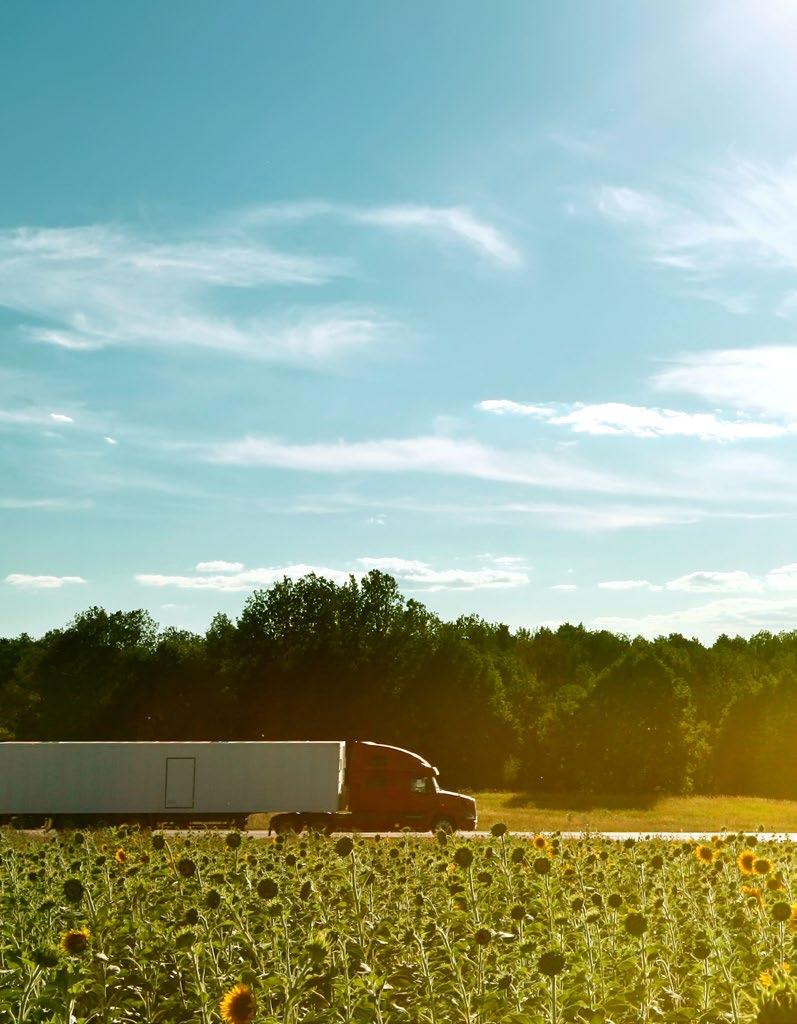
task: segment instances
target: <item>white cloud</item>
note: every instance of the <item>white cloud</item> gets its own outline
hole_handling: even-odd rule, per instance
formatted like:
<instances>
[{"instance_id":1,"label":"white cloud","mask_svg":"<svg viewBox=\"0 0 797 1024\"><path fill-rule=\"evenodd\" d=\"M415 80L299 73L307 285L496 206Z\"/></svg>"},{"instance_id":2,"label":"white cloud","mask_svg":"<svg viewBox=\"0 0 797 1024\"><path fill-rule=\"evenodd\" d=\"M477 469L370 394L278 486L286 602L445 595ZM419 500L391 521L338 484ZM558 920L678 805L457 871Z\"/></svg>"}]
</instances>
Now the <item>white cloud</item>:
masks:
<instances>
[{"instance_id":1,"label":"white cloud","mask_svg":"<svg viewBox=\"0 0 797 1024\"><path fill-rule=\"evenodd\" d=\"M756 348L714 350L681 356L672 366L653 377L653 384L658 390L691 394L714 403L720 403L750 412L763 414L787 421L797 419L797 388L793 385L797 377L797 346L764 346Z\"/></svg>"},{"instance_id":2,"label":"white cloud","mask_svg":"<svg viewBox=\"0 0 797 1024\"><path fill-rule=\"evenodd\" d=\"M600 589L618 591L623 591L645 589L662 589L656 588L647 580L626 579L624 580L614 580L599 582L597 587Z\"/></svg>"},{"instance_id":3,"label":"white cloud","mask_svg":"<svg viewBox=\"0 0 797 1024\"><path fill-rule=\"evenodd\" d=\"M200 348L226 351L252 358L291 363L321 362L371 345L393 328L377 313L367 308L337 307L284 311L278 317L248 303L251 313L219 313L216 297L219 288L247 290L263 299L262 290L279 285L318 285L345 271L340 261L279 252L240 231L209 229L166 241L153 240L125 226L98 225L60 229L26 228L0 231L0 305L39 322L24 328L30 340L76 351L87 351L107 346Z\"/></svg>"},{"instance_id":4,"label":"white cloud","mask_svg":"<svg viewBox=\"0 0 797 1024\"><path fill-rule=\"evenodd\" d=\"M103 438L108 445L114 446L118 445L118 440L112 437L105 435Z\"/></svg>"},{"instance_id":5,"label":"white cloud","mask_svg":"<svg viewBox=\"0 0 797 1024\"><path fill-rule=\"evenodd\" d=\"M52 421L60 423L74 423L74 418L62 413L50 412L49 417Z\"/></svg>"},{"instance_id":6,"label":"white cloud","mask_svg":"<svg viewBox=\"0 0 797 1024\"><path fill-rule=\"evenodd\" d=\"M260 466L315 473L389 473L416 472L463 476L495 481L550 488L563 488L603 492L642 489L638 481L624 481L565 460L544 455L515 454L494 449L475 441L437 436L330 443L291 444L271 438L250 436L236 441L214 443L198 449L199 456L211 462L243 466Z\"/></svg>"},{"instance_id":7,"label":"white cloud","mask_svg":"<svg viewBox=\"0 0 797 1024\"><path fill-rule=\"evenodd\" d=\"M774 569L769 572L766 577L766 584L769 589L780 591L797 591L797 563L792 563Z\"/></svg>"},{"instance_id":8,"label":"white cloud","mask_svg":"<svg viewBox=\"0 0 797 1024\"><path fill-rule=\"evenodd\" d=\"M594 435L626 435L638 438L679 437L693 437L701 440L722 442L749 439L767 439L782 436L794 430L793 426L742 419L722 419L713 413L691 413L663 408L653 408L614 402L592 404L576 403L556 406L522 403L506 400L487 400L477 404L478 409L500 415L509 414L534 417L551 425L569 427L573 432Z\"/></svg>"},{"instance_id":9,"label":"white cloud","mask_svg":"<svg viewBox=\"0 0 797 1024\"><path fill-rule=\"evenodd\" d=\"M74 576L34 575L17 573L13 573L5 576L5 582L17 586L34 589L57 589L69 584L83 584L87 582L83 577Z\"/></svg>"},{"instance_id":10,"label":"white cloud","mask_svg":"<svg viewBox=\"0 0 797 1024\"><path fill-rule=\"evenodd\" d=\"M229 571L197 575L171 575L155 573L140 573L135 576L137 582L145 586L161 588L168 587L193 590L209 590L227 592L243 592L270 586L286 577L295 580L312 572L338 583L345 583L351 574L346 571L304 564L291 564L286 566L246 569L236 572Z\"/></svg>"},{"instance_id":11,"label":"white cloud","mask_svg":"<svg viewBox=\"0 0 797 1024\"><path fill-rule=\"evenodd\" d=\"M239 572L244 569L243 563L237 562L232 562L220 560L208 561L198 563L195 568L198 573L232 573Z\"/></svg>"},{"instance_id":12,"label":"white cloud","mask_svg":"<svg viewBox=\"0 0 797 1024\"><path fill-rule=\"evenodd\" d=\"M669 581L665 584L666 590L696 593L723 592L753 592L763 590L763 583L745 571L732 570L730 571L696 571Z\"/></svg>"},{"instance_id":13,"label":"white cloud","mask_svg":"<svg viewBox=\"0 0 797 1024\"><path fill-rule=\"evenodd\" d=\"M574 584L557 584L550 587L551 590L562 591L566 591L568 592L577 590L578 586Z\"/></svg>"},{"instance_id":14,"label":"white cloud","mask_svg":"<svg viewBox=\"0 0 797 1024\"><path fill-rule=\"evenodd\" d=\"M505 399L490 399L481 401L475 405L477 409L499 415L513 415L528 416L536 418L546 419L555 414L555 410L552 406L517 402Z\"/></svg>"},{"instance_id":15,"label":"white cloud","mask_svg":"<svg viewBox=\"0 0 797 1024\"><path fill-rule=\"evenodd\" d=\"M515 569L497 567L474 570L448 569L435 569L424 562L393 557L379 558L363 557L356 560L365 570L375 569L393 574L402 582L415 584L421 589L431 592L446 590L459 590L500 589L512 588L528 584L529 576L527 572Z\"/></svg>"},{"instance_id":16,"label":"white cloud","mask_svg":"<svg viewBox=\"0 0 797 1024\"><path fill-rule=\"evenodd\" d=\"M797 624L797 596L777 598L765 597L732 597L715 600L705 604L672 612L648 614L634 617L600 616L592 620L591 627L652 637L678 632L710 642L722 633L748 636L761 630L794 629Z\"/></svg>"},{"instance_id":17,"label":"white cloud","mask_svg":"<svg viewBox=\"0 0 797 1024\"><path fill-rule=\"evenodd\" d=\"M427 567L425 562L395 557L362 557L357 559L358 564L366 571L373 569L388 573L399 573L403 575L425 571Z\"/></svg>"},{"instance_id":18,"label":"white cloud","mask_svg":"<svg viewBox=\"0 0 797 1024\"><path fill-rule=\"evenodd\" d=\"M364 557L356 559L356 569L341 569L303 564L247 569L238 563L198 563L195 575L172 575L156 573L139 573L134 578L142 585L151 587L232 592L249 591L262 587L267 587L284 578L297 579L311 572L340 584L346 582L350 576L360 577L375 569L393 575L403 584L425 592L436 592L446 590L469 591L483 589L507 589L525 585L530 581L527 572L497 567L473 570L461 569L437 569L422 561L390 556L386 557Z\"/></svg>"},{"instance_id":19,"label":"white cloud","mask_svg":"<svg viewBox=\"0 0 797 1024\"><path fill-rule=\"evenodd\" d=\"M470 248L479 255L498 265L511 268L523 265L523 256L507 237L493 225L479 218L465 207L444 207L409 204L399 204L380 206L362 206L316 201L264 205L251 209L244 214L244 224L262 224L297 221L320 217L332 217L358 224L373 226L390 230L420 231L443 240L452 239Z\"/></svg>"}]
</instances>

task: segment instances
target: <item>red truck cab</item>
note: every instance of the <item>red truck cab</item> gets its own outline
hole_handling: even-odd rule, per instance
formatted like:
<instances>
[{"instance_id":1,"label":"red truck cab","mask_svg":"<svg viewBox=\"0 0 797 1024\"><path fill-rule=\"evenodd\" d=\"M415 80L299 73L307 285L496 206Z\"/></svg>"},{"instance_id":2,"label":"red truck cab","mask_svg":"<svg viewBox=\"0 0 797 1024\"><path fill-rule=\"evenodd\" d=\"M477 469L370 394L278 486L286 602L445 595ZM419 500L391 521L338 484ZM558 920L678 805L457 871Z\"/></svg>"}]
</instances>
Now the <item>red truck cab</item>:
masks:
<instances>
[{"instance_id":1,"label":"red truck cab","mask_svg":"<svg viewBox=\"0 0 797 1024\"><path fill-rule=\"evenodd\" d=\"M394 818L398 828L409 827L420 831L441 828L473 830L476 823L475 801L471 797L440 789L437 779L439 770L422 757L403 748L363 741L347 743L346 785L348 810L354 818Z\"/></svg>"},{"instance_id":2,"label":"red truck cab","mask_svg":"<svg viewBox=\"0 0 797 1024\"><path fill-rule=\"evenodd\" d=\"M277 814L270 819L270 831L280 832L297 831L309 828L327 832L356 831L389 832L408 828L414 831L459 830L474 830L477 819L475 801L469 796L440 789L437 779L438 770L426 760L413 752L397 747L365 741L347 741L346 746L345 776L340 798L340 808L337 813L291 812Z\"/></svg>"}]
</instances>

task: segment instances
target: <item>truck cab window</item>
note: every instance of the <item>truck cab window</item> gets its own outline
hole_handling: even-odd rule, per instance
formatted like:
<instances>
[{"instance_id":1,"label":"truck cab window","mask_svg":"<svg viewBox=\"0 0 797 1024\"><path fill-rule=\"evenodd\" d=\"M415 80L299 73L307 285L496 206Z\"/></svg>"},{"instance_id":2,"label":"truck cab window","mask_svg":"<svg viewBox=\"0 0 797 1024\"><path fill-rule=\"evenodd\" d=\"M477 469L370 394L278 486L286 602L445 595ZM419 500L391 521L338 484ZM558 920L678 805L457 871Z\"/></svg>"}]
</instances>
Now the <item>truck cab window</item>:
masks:
<instances>
[{"instance_id":1,"label":"truck cab window","mask_svg":"<svg viewBox=\"0 0 797 1024\"><path fill-rule=\"evenodd\" d=\"M411 778L410 785L410 790L414 793L426 793L434 791L430 783L432 781L424 777Z\"/></svg>"}]
</instances>

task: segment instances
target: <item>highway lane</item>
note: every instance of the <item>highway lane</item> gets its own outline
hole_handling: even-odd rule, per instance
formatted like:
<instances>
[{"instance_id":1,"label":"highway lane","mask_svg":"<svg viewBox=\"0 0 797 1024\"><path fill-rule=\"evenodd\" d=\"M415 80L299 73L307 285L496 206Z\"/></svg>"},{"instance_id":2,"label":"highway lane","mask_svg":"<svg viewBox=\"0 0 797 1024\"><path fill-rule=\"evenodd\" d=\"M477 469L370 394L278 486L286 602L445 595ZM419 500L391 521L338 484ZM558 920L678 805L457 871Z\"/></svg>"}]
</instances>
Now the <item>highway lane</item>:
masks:
<instances>
[{"instance_id":1,"label":"highway lane","mask_svg":"<svg viewBox=\"0 0 797 1024\"><path fill-rule=\"evenodd\" d=\"M732 830L726 832L710 831L671 832L597 831L530 832L514 832L510 830L507 834L508 838L530 840L540 833L546 836L558 835L563 840L578 840L597 838L621 842L631 839L638 842L653 839L661 839L676 842L698 842L740 834ZM348 833L334 833L333 837L344 835L362 838L394 840L408 837L432 840L436 838L432 833L396 832L360 832ZM760 842L786 842L797 843L797 832L759 832L745 831L744 835L753 836ZM226 835L231 828L199 828L152 830L168 835L196 836L214 834ZM463 839L470 838L487 839L492 837L490 831L452 832L451 839ZM275 835L265 830L245 830L242 835L260 840L275 840ZM46 836L57 836L60 830L33 829L29 830L19 830L20 834ZM91 827L86 827L66 831L81 831Z\"/></svg>"},{"instance_id":2,"label":"highway lane","mask_svg":"<svg viewBox=\"0 0 797 1024\"><path fill-rule=\"evenodd\" d=\"M664 832L660 833L642 832L596 832L569 831L556 833L562 839L576 840L588 838L601 838L620 842L630 839L641 841L658 838L677 842L708 841L716 837L723 837L736 832ZM431 839L436 838L430 833L417 833L395 832L381 833L360 832L356 833L337 833L333 835L350 835L362 838L375 838L377 835L384 839L399 839L407 836ZM764 832L756 833L746 831L744 835L755 835L759 841L797 842L797 832L781 833ZM452 838L492 838L489 831L452 833ZM273 839L274 835L264 830L251 830L242 834L259 839ZM534 832L515 832L509 831L507 837L530 840L540 833ZM180 830L178 834L195 834L198 830ZM555 833L543 831L543 835L549 836Z\"/></svg>"}]
</instances>

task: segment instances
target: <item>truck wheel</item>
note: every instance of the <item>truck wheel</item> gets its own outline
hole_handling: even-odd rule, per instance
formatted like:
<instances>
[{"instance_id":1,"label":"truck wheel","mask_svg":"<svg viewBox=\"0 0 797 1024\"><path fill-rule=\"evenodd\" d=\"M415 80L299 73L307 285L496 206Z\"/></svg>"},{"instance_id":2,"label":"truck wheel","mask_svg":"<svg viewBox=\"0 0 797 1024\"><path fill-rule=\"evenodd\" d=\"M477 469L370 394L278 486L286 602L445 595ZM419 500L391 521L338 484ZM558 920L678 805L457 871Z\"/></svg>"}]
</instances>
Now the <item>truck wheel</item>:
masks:
<instances>
[{"instance_id":1,"label":"truck wheel","mask_svg":"<svg viewBox=\"0 0 797 1024\"><path fill-rule=\"evenodd\" d=\"M435 833L440 831L448 833L452 833L456 831L456 826L454 821L448 817L439 817L433 823L432 828L432 832Z\"/></svg>"},{"instance_id":2,"label":"truck wheel","mask_svg":"<svg viewBox=\"0 0 797 1024\"><path fill-rule=\"evenodd\" d=\"M299 817L290 815L282 815L272 820L270 827L277 835L283 835L298 834L302 832L304 824Z\"/></svg>"}]
</instances>

